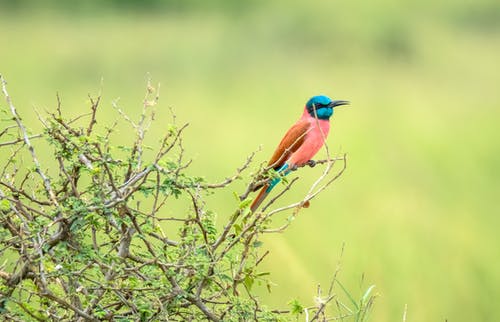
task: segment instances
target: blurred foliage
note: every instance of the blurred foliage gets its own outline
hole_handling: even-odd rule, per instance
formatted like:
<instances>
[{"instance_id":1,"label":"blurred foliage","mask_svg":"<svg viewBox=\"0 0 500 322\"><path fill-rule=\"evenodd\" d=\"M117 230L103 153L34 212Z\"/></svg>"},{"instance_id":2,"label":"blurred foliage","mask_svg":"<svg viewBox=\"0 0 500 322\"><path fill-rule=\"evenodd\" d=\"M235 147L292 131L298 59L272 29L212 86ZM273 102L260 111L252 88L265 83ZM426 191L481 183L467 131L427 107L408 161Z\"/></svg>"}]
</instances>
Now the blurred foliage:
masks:
<instances>
[{"instance_id":1,"label":"blurred foliage","mask_svg":"<svg viewBox=\"0 0 500 322\"><path fill-rule=\"evenodd\" d=\"M216 0L212 1L194 0L170 0L166 1L162 0L117 0L101 1L97 0L75 1L53 0L36 1L30 0L18 0L14 1L4 0L0 0L0 5L3 9L15 12L45 9L51 10L67 14L93 14L108 13L114 11L136 11L149 14L155 14L159 10L170 13L182 13L212 9L223 10L229 12L242 12L259 4L265 3L261 0L255 1L238 1Z\"/></svg>"},{"instance_id":2,"label":"blurred foliage","mask_svg":"<svg viewBox=\"0 0 500 322\"><path fill-rule=\"evenodd\" d=\"M262 264L273 273L277 297L260 296L271 304L286 304L297 289L301 291L300 303L307 302L314 290L310 285L328 280L342 242L346 242L347 287L359 286L359 271L376 284L381 295L372 318L377 321L400 320L407 303L407 321L449 320L454 321L498 321L500 317L496 299L500 298L500 256L498 232L500 142L497 123L500 118L500 75L496 69L500 55L500 8L497 0L409 1L384 0L371 3L347 1L276 1L271 2L203 1L163 2L157 7L98 4L79 9L68 3L48 6L48 2L26 2L17 9L6 9L5 0L0 11L0 71L7 76L27 123L36 128L34 109L54 109L56 91L61 92L63 102L78 114L80 107L86 105L84 92L103 90L103 107L118 96L125 109L133 110L138 97L135 91L149 72L162 83L163 99L176 110L179 117L192 123L184 142L193 155L192 173L207 173L207 179L221 179L262 143L261 159L265 161L289 125L299 116L302 105L310 96L321 93L352 101L352 108L335 112L329 148L348 153L350 167L329 196L313 202L310 209L296 220L286 235L265 240L282 265ZM219 214L231 214L230 194L207 199ZM301 181L290 194L301 195L317 169L300 171ZM102 120L113 119L113 114L102 108ZM161 135L161 126L151 129L151 134ZM124 141L129 132L122 130Z\"/></svg>"}]
</instances>

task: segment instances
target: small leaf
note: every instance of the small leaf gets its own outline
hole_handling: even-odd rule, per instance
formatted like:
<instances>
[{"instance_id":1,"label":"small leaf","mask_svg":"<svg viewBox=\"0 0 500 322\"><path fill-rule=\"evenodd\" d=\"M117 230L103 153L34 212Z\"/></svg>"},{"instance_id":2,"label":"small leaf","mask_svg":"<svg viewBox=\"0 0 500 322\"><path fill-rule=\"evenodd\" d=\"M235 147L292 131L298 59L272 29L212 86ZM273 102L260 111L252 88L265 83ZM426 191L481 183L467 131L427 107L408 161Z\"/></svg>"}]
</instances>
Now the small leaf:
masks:
<instances>
[{"instance_id":1,"label":"small leaf","mask_svg":"<svg viewBox=\"0 0 500 322\"><path fill-rule=\"evenodd\" d=\"M291 307L291 314L296 315L300 314L303 312L304 308L302 304L296 299L294 299L288 303Z\"/></svg>"},{"instance_id":2,"label":"small leaf","mask_svg":"<svg viewBox=\"0 0 500 322\"><path fill-rule=\"evenodd\" d=\"M253 200L250 198L248 198L239 203L239 209L244 209L248 207L251 203Z\"/></svg>"},{"instance_id":3,"label":"small leaf","mask_svg":"<svg viewBox=\"0 0 500 322\"><path fill-rule=\"evenodd\" d=\"M270 281L268 280L266 280L266 286L269 293L271 293L271 286L272 286Z\"/></svg>"},{"instance_id":4,"label":"small leaf","mask_svg":"<svg viewBox=\"0 0 500 322\"><path fill-rule=\"evenodd\" d=\"M232 277L226 274L220 274L219 277L223 280L227 281L228 282L233 282L233 281Z\"/></svg>"},{"instance_id":5,"label":"small leaf","mask_svg":"<svg viewBox=\"0 0 500 322\"><path fill-rule=\"evenodd\" d=\"M256 248L260 247L264 244L263 243L262 241L256 241L253 243L253 247Z\"/></svg>"},{"instance_id":6,"label":"small leaf","mask_svg":"<svg viewBox=\"0 0 500 322\"><path fill-rule=\"evenodd\" d=\"M248 216L251 212L251 211L249 207L245 207L247 208L244 208L241 214L244 219L245 224L248 218Z\"/></svg>"},{"instance_id":7,"label":"small leaf","mask_svg":"<svg viewBox=\"0 0 500 322\"><path fill-rule=\"evenodd\" d=\"M10 209L10 202L6 199L4 199L0 201L0 210L3 211L9 211Z\"/></svg>"},{"instance_id":8,"label":"small leaf","mask_svg":"<svg viewBox=\"0 0 500 322\"><path fill-rule=\"evenodd\" d=\"M238 224L234 224L234 226L235 234L238 235L241 233L242 229L242 227Z\"/></svg>"},{"instance_id":9,"label":"small leaf","mask_svg":"<svg viewBox=\"0 0 500 322\"><path fill-rule=\"evenodd\" d=\"M371 285L366 291L362 297L361 302L362 304L366 303L367 299L369 298L371 293L375 286L376 285Z\"/></svg>"},{"instance_id":10,"label":"small leaf","mask_svg":"<svg viewBox=\"0 0 500 322\"><path fill-rule=\"evenodd\" d=\"M357 303L352 296L342 284L340 281L336 280L336 281L340 287L341 287L343 291L347 296L356 309L357 310L359 310L358 304Z\"/></svg>"},{"instance_id":11,"label":"small leaf","mask_svg":"<svg viewBox=\"0 0 500 322\"><path fill-rule=\"evenodd\" d=\"M250 291L252 287L254 282L254 278L249 275L246 275L245 279L244 280L244 284L246 288L247 288L249 292Z\"/></svg>"}]
</instances>

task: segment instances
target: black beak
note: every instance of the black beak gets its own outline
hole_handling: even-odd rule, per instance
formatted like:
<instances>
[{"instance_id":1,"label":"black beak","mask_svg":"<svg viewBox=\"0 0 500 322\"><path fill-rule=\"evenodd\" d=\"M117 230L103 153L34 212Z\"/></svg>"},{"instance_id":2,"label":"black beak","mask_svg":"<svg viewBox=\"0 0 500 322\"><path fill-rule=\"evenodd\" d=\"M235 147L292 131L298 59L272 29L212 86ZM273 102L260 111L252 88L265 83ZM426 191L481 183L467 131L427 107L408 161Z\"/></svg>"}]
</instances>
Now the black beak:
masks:
<instances>
[{"instance_id":1,"label":"black beak","mask_svg":"<svg viewBox=\"0 0 500 322\"><path fill-rule=\"evenodd\" d=\"M349 101L341 100L334 100L328 105L333 108L333 107L345 105L349 105L350 104Z\"/></svg>"}]
</instances>

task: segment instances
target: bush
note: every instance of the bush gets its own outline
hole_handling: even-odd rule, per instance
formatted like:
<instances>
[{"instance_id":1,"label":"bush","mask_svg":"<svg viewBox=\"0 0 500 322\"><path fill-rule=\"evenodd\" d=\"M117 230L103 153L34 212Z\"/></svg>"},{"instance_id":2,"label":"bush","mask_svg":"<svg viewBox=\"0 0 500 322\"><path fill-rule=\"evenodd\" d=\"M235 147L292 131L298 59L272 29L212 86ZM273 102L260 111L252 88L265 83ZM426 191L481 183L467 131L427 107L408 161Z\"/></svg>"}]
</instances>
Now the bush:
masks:
<instances>
[{"instance_id":1,"label":"bush","mask_svg":"<svg viewBox=\"0 0 500 322\"><path fill-rule=\"evenodd\" d=\"M215 321L278 320L294 319L303 313L308 321L351 317L359 321L364 319L373 302L370 287L362 298L356 302L337 279L338 269L327 292L323 294L319 288L316 304L306 307L294 299L288 309L271 309L261 304L255 293L255 284L270 285L268 273L259 271L259 265L267 255L259 238L263 234L286 230L291 221L280 227L273 226L274 215L286 211L291 212L290 219L341 175L345 168L346 156L317 161L325 167L325 171L301 201L284 207L272 209L274 201L285 194L297 179L290 180L282 191L255 213L250 212L251 193L271 175L263 165L249 177L247 190L238 198L239 205L230 218L217 225L215 213L209 210L204 200L205 194L226 189L249 169L255 154L250 155L234 175L219 183L209 183L201 178L187 175L185 171L191 162L185 160L182 138L186 125L178 126L174 117L159 145L152 153L145 153L144 137L154 115L154 107L158 100L157 91L149 84L139 120L134 121L114 105L121 118L110 127L97 126L96 114L101 98L90 98L91 105L88 113L73 119L63 118L59 98L57 110L40 119L44 127L43 133L34 135L29 133L7 92L6 83L2 77L2 89L7 104L2 109L5 125L0 134L2 152L6 156L1 168L0 199L0 316L7 320L68 321L166 321L209 320ZM134 141L128 146L114 146L111 140L118 121L128 123L135 132ZM188 206L179 216L169 217L164 214L172 199L189 200ZM50 145L53 169L51 173L42 165L38 153L44 143ZM165 225L178 225L178 235L168 236L164 230ZM338 285L347 303L342 303L335 290ZM334 161L342 162L341 170L333 171Z\"/></svg>"}]
</instances>

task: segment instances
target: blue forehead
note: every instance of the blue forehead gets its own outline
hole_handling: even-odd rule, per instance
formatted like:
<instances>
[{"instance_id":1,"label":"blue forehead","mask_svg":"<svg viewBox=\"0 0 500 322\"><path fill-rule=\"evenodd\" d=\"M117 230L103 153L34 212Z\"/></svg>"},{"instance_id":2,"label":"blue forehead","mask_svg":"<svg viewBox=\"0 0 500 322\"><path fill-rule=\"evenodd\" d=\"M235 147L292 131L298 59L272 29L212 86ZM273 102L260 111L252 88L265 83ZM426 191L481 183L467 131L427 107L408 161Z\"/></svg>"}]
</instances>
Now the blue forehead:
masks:
<instances>
[{"instance_id":1,"label":"blue forehead","mask_svg":"<svg viewBox=\"0 0 500 322\"><path fill-rule=\"evenodd\" d=\"M318 105L327 105L333 101L328 97L324 95L317 95L319 96L314 96L305 104L308 106L312 106L313 104Z\"/></svg>"}]
</instances>

